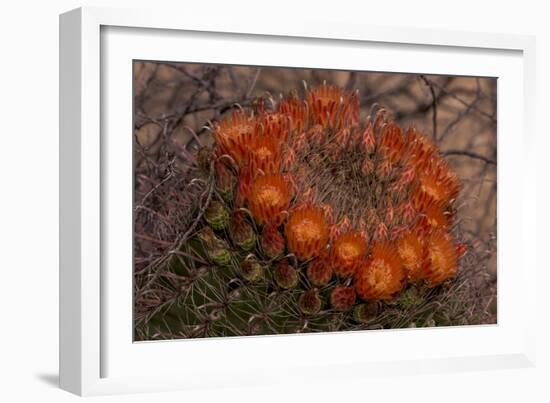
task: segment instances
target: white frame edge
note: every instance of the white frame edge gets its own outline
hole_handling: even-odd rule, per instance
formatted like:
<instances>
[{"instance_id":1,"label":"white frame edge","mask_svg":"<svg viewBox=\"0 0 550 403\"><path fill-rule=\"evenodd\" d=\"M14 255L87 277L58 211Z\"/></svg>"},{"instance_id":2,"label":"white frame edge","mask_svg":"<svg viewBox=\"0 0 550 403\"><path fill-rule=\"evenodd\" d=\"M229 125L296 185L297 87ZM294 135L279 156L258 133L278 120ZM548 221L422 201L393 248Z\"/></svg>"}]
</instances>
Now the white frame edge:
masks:
<instances>
[{"instance_id":1,"label":"white frame edge","mask_svg":"<svg viewBox=\"0 0 550 403\"><path fill-rule=\"evenodd\" d=\"M59 332L60 354L59 358L60 376L60 384L62 388L77 394L81 394L81 328L80 323L81 311L80 307L81 295L80 290L75 291L74 287L81 284L80 245L80 169L81 87L81 54L80 10L75 10L60 17L60 69L59 73L60 87L60 115L59 170L60 196L59 201L60 271L59 284L60 302L59 309L60 325Z\"/></svg>"},{"instance_id":2,"label":"white frame edge","mask_svg":"<svg viewBox=\"0 0 550 403\"><path fill-rule=\"evenodd\" d=\"M76 9L60 16L60 257L60 387L81 396L99 382L100 366L100 236L100 190L99 131L100 127L99 92L99 26L91 13L83 9Z\"/></svg>"},{"instance_id":3,"label":"white frame edge","mask_svg":"<svg viewBox=\"0 0 550 403\"><path fill-rule=\"evenodd\" d=\"M535 140L535 107L530 103L535 101L535 40L532 36L402 28L378 27L327 21L290 21L283 26L274 22L249 20L246 26L227 18L211 16L207 19L195 19L192 15L144 10L129 10L98 8L80 8L60 15L60 264L60 355L59 359L61 388L79 395L103 394L123 391L128 384L122 380L100 378L101 341L100 332L101 305L100 294L100 27L104 25L233 33L417 44L466 47L485 49L491 48L523 51L524 65L526 153L524 163L526 175L525 185L533 195L536 187ZM525 355L503 356L499 362L506 366L533 366L535 361L535 309L531 309ZM530 306L535 306L536 273L535 242L524 245L528 263L526 272L530 279L528 293ZM467 370L467 360L458 359L432 363L434 368L442 365L457 370ZM536 222L536 200L532 197L524 208L524 218L531 223ZM144 390L160 390L177 386L171 379L160 385L137 388ZM494 368L494 362L487 362L481 358L481 367ZM396 371L390 364L385 372Z\"/></svg>"}]
</instances>

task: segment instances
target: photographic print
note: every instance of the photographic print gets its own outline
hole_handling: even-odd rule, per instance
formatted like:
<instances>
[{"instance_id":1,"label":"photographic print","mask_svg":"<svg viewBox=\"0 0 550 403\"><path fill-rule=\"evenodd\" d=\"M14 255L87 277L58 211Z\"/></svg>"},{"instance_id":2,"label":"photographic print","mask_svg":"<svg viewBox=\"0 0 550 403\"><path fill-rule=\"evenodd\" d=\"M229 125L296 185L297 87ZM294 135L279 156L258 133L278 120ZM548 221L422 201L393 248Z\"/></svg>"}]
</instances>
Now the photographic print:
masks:
<instances>
[{"instance_id":1,"label":"photographic print","mask_svg":"<svg viewBox=\"0 0 550 403\"><path fill-rule=\"evenodd\" d=\"M497 200L497 78L277 67L237 66L136 60L133 64L133 162L134 182L133 229L134 341L432 327L495 324L497 320L496 219Z\"/></svg>"}]
</instances>

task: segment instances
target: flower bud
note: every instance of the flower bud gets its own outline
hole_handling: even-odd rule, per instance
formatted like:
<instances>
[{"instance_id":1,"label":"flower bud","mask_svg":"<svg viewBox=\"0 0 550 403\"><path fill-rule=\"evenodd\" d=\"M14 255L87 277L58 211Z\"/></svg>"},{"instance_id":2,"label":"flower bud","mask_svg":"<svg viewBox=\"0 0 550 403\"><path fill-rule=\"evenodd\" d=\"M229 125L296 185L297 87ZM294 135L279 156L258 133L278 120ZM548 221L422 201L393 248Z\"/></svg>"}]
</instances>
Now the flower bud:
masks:
<instances>
[{"instance_id":1,"label":"flower bud","mask_svg":"<svg viewBox=\"0 0 550 403\"><path fill-rule=\"evenodd\" d=\"M208 207L205 213L205 218L208 224L215 230L220 230L224 229L228 226L229 222L229 214L226 208L221 202L217 201L212 201Z\"/></svg>"},{"instance_id":2,"label":"flower bud","mask_svg":"<svg viewBox=\"0 0 550 403\"><path fill-rule=\"evenodd\" d=\"M316 290L312 289L303 293L300 297L298 301L299 308L301 312L305 315L310 316L317 314L321 308L322 302Z\"/></svg>"},{"instance_id":3,"label":"flower bud","mask_svg":"<svg viewBox=\"0 0 550 403\"><path fill-rule=\"evenodd\" d=\"M207 251L208 257L211 261L217 265L222 266L228 265L231 260L231 255L227 243L221 239L216 238L212 244L212 245L207 247Z\"/></svg>"},{"instance_id":4,"label":"flower bud","mask_svg":"<svg viewBox=\"0 0 550 403\"><path fill-rule=\"evenodd\" d=\"M231 256L228 244L223 240L217 237L213 231L211 227L203 227L197 234L198 239L202 242L204 246L204 250L206 254L208 259L213 263L217 265L223 266L229 264L231 260Z\"/></svg>"},{"instance_id":5,"label":"flower bud","mask_svg":"<svg viewBox=\"0 0 550 403\"><path fill-rule=\"evenodd\" d=\"M216 188L224 200L229 203L233 200L234 195L234 191L236 184L236 178L231 171L227 168L225 164L221 163L216 163L216 176L215 180Z\"/></svg>"},{"instance_id":6,"label":"flower bud","mask_svg":"<svg viewBox=\"0 0 550 403\"><path fill-rule=\"evenodd\" d=\"M330 296L331 305L335 310L344 312L349 310L354 306L356 299L356 295L354 287L337 286L339 287L335 287Z\"/></svg>"},{"instance_id":7,"label":"flower bud","mask_svg":"<svg viewBox=\"0 0 550 403\"><path fill-rule=\"evenodd\" d=\"M314 286L321 287L329 283L333 275L333 271L330 263L326 257L320 257L309 263L307 270L307 275L309 280Z\"/></svg>"},{"instance_id":8,"label":"flower bud","mask_svg":"<svg viewBox=\"0 0 550 403\"><path fill-rule=\"evenodd\" d=\"M274 258L283 254L285 249L285 241L282 235L278 230L276 225L266 225L263 229L261 236L260 242L263 250L266 255L270 258Z\"/></svg>"},{"instance_id":9,"label":"flower bud","mask_svg":"<svg viewBox=\"0 0 550 403\"><path fill-rule=\"evenodd\" d=\"M256 235L253 228L246 220L244 213L240 211L234 213L231 222L231 236L233 241L237 246L246 251L252 250L256 244Z\"/></svg>"},{"instance_id":10,"label":"flower bud","mask_svg":"<svg viewBox=\"0 0 550 403\"><path fill-rule=\"evenodd\" d=\"M284 289L287 289L296 287L298 283L298 274L295 268L290 266L287 259L285 259L280 262L275 270L274 276L276 282L278 286Z\"/></svg>"},{"instance_id":11,"label":"flower bud","mask_svg":"<svg viewBox=\"0 0 550 403\"><path fill-rule=\"evenodd\" d=\"M373 319L377 316L379 308L378 303L374 302L363 303L363 304L356 305L353 311L353 316L355 321L361 323L366 323Z\"/></svg>"},{"instance_id":12,"label":"flower bud","mask_svg":"<svg viewBox=\"0 0 550 403\"><path fill-rule=\"evenodd\" d=\"M243 278L248 281L252 282L256 282L262 279L264 269L260 262L254 257L250 255L250 257L242 261L240 265L240 272Z\"/></svg>"},{"instance_id":13,"label":"flower bud","mask_svg":"<svg viewBox=\"0 0 550 403\"><path fill-rule=\"evenodd\" d=\"M417 287L412 286L403 291L399 298L398 302L400 306L406 309L409 309L414 307L420 305L423 301L422 297Z\"/></svg>"}]
</instances>

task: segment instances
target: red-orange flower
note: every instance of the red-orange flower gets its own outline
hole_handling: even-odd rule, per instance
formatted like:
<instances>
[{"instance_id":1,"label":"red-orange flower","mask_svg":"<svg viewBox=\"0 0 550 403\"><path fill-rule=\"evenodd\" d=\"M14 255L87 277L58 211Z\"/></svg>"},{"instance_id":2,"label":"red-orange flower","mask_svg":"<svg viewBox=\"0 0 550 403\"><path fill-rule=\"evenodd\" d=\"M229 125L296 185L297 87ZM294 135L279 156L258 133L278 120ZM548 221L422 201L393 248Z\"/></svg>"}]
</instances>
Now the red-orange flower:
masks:
<instances>
[{"instance_id":1,"label":"red-orange flower","mask_svg":"<svg viewBox=\"0 0 550 403\"><path fill-rule=\"evenodd\" d=\"M336 129L340 129L346 126L353 126L357 124L359 120L359 101L356 93L344 93L340 87L336 86L332 86L324 84L309 91L306 99L313 125L319 125Z\"/></svg>"},{"instance_id":2,"label":"red-orange flower","mask_svg":"<svg viewBox=\"0 0 550 403\"><path fill-rule=\"evenodd\" d=\"M457 176L441 158L437 160L433 160L429 165L428 168L421 171L419 177L421 190L436 201L444 203L448 203L457 197L461 189L461 183Z\"/></svg>"},{"instance_id":3,"label":"red-orange flower","mask_svg":"<svg viewBox=\"0 0 550 403\"><path fill-rule=\"evenodd\" d=\"M258 177L252 184L248 201L251 213L258 224L264 224L273 223L278 225L282 222L289 207L291 198L290 186L283 176L278 174L268 175Z\"/></svg>"},{"instance_id":4,"label":"red-orange flower","mask_svg":"<svg viewBox=\"0 0 550 403\"><path fill-rule=\"evenodd\" d=\"M285 227L285 233L289 250L302 260L306 260L319 255L326 245L329 237L329 227L327 223L323 209L319 207L313 207L303 206L292 211Z\"/></svg>"},{"instance_id":5,"label":"red-orange flower","mask_svg":"<svg viewBox=\"0 0 550 403\"><path fill-rule=\"evenodd\" d=\"M396 124L390 121L385 127L381 137L380 143L380 147L383 154L394 164L401 161L406 150L407 144L404 140L403 134L401 128Z\"/></svg>"},{"instance_id":6,"label":"red-orange flower","mask_svg":"<svg viewBox=\"0 0 550 403\"><path fill-rule=\"evenodd\" d=\"M247 204L249 199L252 182L252 176L250 170L245 167L240 169L238 180L237 193L235 199L235 204L237 207L241 207Z\"/></svg>"},{"instance_id":7,"label":"red-orange flower","mask_svg":"<svg viewBox=\"0 0 550 403\"><path fill-rule=\"evenodd\" d=\"M296 97L291 95L289 98L281 100L279 106L279 111L282 115L290 117L291 129L296 133L300 133L304 131L306 127L307 119L307 110L304 102Z\"/></svg>"},{"instance_id":8,"label":"red-orange flower","mask_svg":"<svg viewBox=\"0 0 550 403\"><path fill-rule=\"evenodd\" d=\"M422 237L413 231L409 231L400 238L396 243L398 252L401 259L409 280L415 282L421 278L424 261L424 246Z\"/></svg>"},{"instance_id":9,"label":"red-orange flower","mask_svg":"<svg viewBox=\"0 0 550 403\"><path fill-rule=\"evenodd\" d=\"M257 174L261 170L262 174L279 173L282 159L281 154L281 147L279 142L275 139L264 136L257 136L252 138L248 146L247 153L249 166L253 174Z\"/></svg>"},{"instance_id":10,"label":"red-orange flower","mask_svg":"<svg viewBox=\"0 0 550 403\"><path fill-rule=\"evenodd\" d=\"M256 128L256 119L251 115L244 112L238 111L223 120L214 127L214 136L217 148L216 151L219 156L226 154L230 156L240 166L246 156L248 144L255 134Z\"/></svg>"},{"instance_id":11,"label":"red-orange flower","mask_svg":"<svg viewBox=\"0 0 550 403\"><path fill-rule=\"evenodd\" d=\"M406 281L406 274L403 268L402 262L396 249L391 243L384 242L375 245L372 250L372 254L369 260L362 264L357 271L355 277L355 286L357 293L362 300L388 300L393 298L395 294L402 289Z\"/></svg>"},{"instance_id":12,"label":"red-orange flower","mask_svg":"<svg viewBox=\"0 0 550 403\"><path fill-rule=\"evenodd\" d=\"M444 228L448 226L448 217L441 207L435 204L431 204L424 211L424 218L426 222L430 227L435 228Z\"/></svg>"},{"instance_id":13,"label":"red-orange flower","mask_svg":"<svg viewBox=\"0 0 550 403\"><path fill-rule=\"evenodd\" d=\"M374 151L376 144L374 136L373 127L371 122L369 121L366 126L362 135L362 143L368 155Z\"/></svg>"},{"instance_id":14,"label":"red-orange flower","mask_svg":"<svg viewBox=\"0 0 550 403\"><path fill-rule=\"evenodd\" d=\"M331 262L335 273L342 277L349 277L353 275L365 257L367 246L366 242L361 235L357 232L350 231L338 237L335 241L331 248Z\"/></svg>"},{"instance_id":15,"label":"red-orange flower","mask_svg":"<svg viewBox=\"0 0 550 403\"><path fill-rule=\"evenodd\" d=\"M445 200L437 200L427 193L420 187L413 193L413 203L418 215L418 225L428 231L434 228L446 228L449 224L449 214L444 210L447 203Z\"/></svg>"},{"instance_id":16,"label":"red-orange flower","mask_svg":"<svg viewBox=\"0 0 550 403\"><path fill-rule=\"evenodd\" d=\"M426 168L433 158L439 158L437 147L425 136L421 134L413 127L412 127L407 130L406 137L406 143L409 144L408 159L407 163L419 172Z\"/></svg>"},{"instance_id":17,"label":"red-orange flower","mask_svg":"<svg viewBox=\"0 0 550 403\"><path fill-rule=\"evenodd\" d=\"M290 121L288 116L283 113L266 113L261 117L260 124L262 128L262 132L264 136L269 138L275 141L280 144L287 141L289 136L290 126Z\"/></svg>"},{"instance_id":18,"label":"red-orange flower","mask_svg":"<svg viewBox=\"0 0 550 403\"><path fill-rule=\"evenodd\" d=\"M431 287L437 286L449 278L453 277L456 274L458 266L458 252L456 247L450 234L443 231L436 231L430 235L427 241L427 255L423 277L426 281L427 285Z\"/></svg>"}]
</instances>

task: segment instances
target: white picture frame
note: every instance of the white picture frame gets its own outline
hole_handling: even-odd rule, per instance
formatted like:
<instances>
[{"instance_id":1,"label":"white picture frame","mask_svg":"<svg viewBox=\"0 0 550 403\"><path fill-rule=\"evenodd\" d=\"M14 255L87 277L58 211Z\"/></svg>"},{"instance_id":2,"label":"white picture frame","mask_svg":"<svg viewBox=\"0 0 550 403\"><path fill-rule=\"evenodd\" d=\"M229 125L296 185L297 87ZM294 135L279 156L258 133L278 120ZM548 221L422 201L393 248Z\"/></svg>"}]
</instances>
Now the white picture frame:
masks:
<instances>
[{"instance_id":1,"label":"white picture frame","mask_svg":"<svg viewBox=\"0 0 550 403\"><path fill-rule=\"evenodd\" d=\"M338 378L390 374L527 367L535 365L534 312L536 280L535 251L535 174L534 144L535 38L527 36L367 26L340 22L290 19L283 25L276 22L217 18L202 19L159 11L80 8L60 16L60 386L79 395L143 392L231 385L251 385L268 382L295 382L295 378L321 380L327 376L327 369L338 369ZM383 64L399 57L399 52L409 55L422 54L424 58L412 58L404 71L500 76L498 117L499 185L499 324L494 326L291 336L279 336L132 344L128 313L133 308L127 294L131 284L131 267L126 266L128 254L114 253L105 239L114 240L125 251L132 242L126 214L117 214L131 197L131 185L128 181L128 139L108 135L116 129L124 131L131 116L131 98L127 97L131 82L131 68L125 62L136 59L199 61L215 63L276 64L273 54L257 51L244 55L235 42L231 48L232 56L217 47L218 53L210 52L208 47L236 39L250 45L303 47L314 42L338 52L390 51L369 69L392 71ZM312 67L365 68L358 59L344 58L321 65L313 51L309 59L298 59ZM156 364L154 373L132 371L137 361ZM183 39L187 41L190 59L172 52ZM321 361L315 352L324 345L330 352L337 345L341 354L326 354ZM522 167L512 166L508 154L521 154ZM107 270L114 262L124 268L118 276ZM109 158L120 151L123 155L117 169ZM369 342L364 354L352 354L367 338ZM135 54L137 35L144 54ZM405 341L415 345L415 349L388 347L403 346ZM499 98L502 93L515 96L513 101ZM120 301L112 295L120 284ZM443 52L444 58L436 58L432 52ZM186 361L173 359L185 353ZM278 65L292 65L281 59ZM127 81L119 80L126 71ZM516 188L506 185L513 180Z\"/></svg>"}]
</instances>

